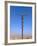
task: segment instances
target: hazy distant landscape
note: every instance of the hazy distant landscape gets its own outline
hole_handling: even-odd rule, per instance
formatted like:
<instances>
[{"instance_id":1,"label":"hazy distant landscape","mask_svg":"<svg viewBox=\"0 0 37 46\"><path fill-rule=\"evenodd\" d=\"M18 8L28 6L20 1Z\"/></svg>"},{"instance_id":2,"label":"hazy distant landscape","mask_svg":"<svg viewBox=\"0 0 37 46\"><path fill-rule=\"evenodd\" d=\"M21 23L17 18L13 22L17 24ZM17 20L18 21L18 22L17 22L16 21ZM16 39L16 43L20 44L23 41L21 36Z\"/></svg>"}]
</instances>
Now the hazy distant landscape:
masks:
<instances>
[{"instance_id":1,"label":"hazy distant landscape","mask_svg":"<svg viewBox=\"0 0 37 46\"><path fill-rule=\"evenodd\" d=\"M22 39L22 35L20 34L16 34L12 33L11 32L10 37L11 40ZM32 39L32 36L27 34L24 34L23 37L23 39Z\"/></svg>"}]
</instances>

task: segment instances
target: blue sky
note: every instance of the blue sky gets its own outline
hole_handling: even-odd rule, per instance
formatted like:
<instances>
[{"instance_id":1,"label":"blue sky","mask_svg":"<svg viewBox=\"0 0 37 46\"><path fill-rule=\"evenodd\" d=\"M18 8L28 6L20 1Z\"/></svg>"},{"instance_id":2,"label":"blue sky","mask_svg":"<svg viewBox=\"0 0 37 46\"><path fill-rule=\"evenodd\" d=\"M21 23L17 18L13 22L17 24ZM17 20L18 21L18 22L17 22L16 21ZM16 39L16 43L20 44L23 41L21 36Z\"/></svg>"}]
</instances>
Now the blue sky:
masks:
<instances>
[{"instance_id":1,"label":"blue sky","mask_svg":"<svg viewBox=\"0 0 37 46\"><path fill-rule=\"evenodd\" d=\"M32 30L32 7L28 7L20 6L10 6L10 32L15 32L13 33L21 34L22 30L22 22L21 24L22 20L21 19L22 15L24 15L24 29L23 33L26 34L30 34L31 36Z\"/></svg>"}]
</instances>

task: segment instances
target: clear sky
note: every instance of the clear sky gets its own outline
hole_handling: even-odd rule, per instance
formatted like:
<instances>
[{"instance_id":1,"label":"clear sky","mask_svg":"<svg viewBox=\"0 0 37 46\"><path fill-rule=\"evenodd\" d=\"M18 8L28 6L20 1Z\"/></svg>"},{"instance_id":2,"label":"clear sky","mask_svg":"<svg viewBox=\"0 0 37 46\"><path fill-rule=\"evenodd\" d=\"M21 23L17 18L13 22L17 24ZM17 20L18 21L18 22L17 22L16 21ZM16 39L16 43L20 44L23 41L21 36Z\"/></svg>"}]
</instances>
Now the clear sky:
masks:
<instances>
[{"instance_id":1,"label":"clear sky","mask_svg":"<svg viewBox=\"0 0 37 46\"><path fill-rule=\"evenodd\" d=\"M21 34L22 28L22 22L21 24L22 20L21 19L22 15L24 15L24 29L23 33L26 34L27 34L31 35L32 31L32 7L28 7L20 6L10 6L10 31L16 33L17 34Z\"/></svg>"}]
</instances>

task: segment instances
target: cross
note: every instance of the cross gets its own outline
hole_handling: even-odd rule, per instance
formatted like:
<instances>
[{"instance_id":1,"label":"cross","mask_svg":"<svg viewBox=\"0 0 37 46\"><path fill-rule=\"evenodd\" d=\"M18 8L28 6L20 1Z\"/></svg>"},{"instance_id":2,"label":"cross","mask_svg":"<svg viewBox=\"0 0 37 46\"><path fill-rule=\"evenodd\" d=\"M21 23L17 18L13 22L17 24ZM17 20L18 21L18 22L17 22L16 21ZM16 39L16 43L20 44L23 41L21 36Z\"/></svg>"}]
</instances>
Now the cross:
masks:
<instances>
[{"instance_id":1,"label":"cross","mask_svg":"<svg viewBox=\"0 0 37 46\"><path fill-rule=\"evenodd\" d=\"M22 21L22 38L23 40L23 36L24 26L24 16L23 14L21 19ZM24 15L27 16L27 14Z\"/></svg>"}]
</instances>

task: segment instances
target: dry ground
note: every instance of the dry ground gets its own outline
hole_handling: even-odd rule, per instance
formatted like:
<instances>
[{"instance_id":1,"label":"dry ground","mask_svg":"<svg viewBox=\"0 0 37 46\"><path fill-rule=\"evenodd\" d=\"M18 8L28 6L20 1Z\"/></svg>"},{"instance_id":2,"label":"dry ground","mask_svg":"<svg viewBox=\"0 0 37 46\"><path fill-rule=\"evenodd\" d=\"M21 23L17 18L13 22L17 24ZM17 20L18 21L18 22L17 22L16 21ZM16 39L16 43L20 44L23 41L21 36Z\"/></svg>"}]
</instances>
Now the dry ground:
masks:
<instances>
[{"instance_id":1,"label":"dry ground","mask_svg":"<svg viewBox=\"0 0 37 46\"><path fill-rule=\"evenodd\" d=\"M11 40L22 39L22 35L12 34L10 34L10 38ZM23 35L23 39L32 39L32 36L30 35Z\"/></svg>"}]
</instances>

